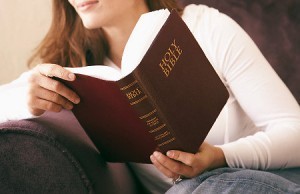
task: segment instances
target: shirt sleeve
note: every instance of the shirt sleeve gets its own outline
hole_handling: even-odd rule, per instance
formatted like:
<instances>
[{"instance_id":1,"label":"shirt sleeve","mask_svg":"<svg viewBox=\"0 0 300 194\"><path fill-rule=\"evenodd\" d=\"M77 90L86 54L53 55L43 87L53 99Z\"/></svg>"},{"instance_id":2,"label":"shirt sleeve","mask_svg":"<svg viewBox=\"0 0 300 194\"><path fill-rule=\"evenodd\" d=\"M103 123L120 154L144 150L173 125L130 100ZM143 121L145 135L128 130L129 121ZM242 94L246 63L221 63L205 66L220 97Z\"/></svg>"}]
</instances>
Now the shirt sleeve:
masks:
<instances>
[{"instance_id":1,"label":"shirt sleeve","mask_svg":"<svg viewBox=\"0 0 300 194\"><path fill-rule=\"evenodd\" d=\"M7 84L1 85L0 88L0 123L12 120L18 120L32 118L36 117L32 115L29 111L27 104L28 99L27 95L28 91L28 79L31 73L31 71L30 71L23 73L20 77L13 81Z\"/></svg>"},{"instance_id":2,"label":"shirt sleeve","mask_svg":"<svg viewBox=\"0 0 300 194\"><path fill-rule=\"evenodd\" d=\"M215 10L208 14L201 15L208 18L202 18L200 23L193 28L200 28L201 34L198 38L210 60L216 67L232 94L247 116L251 119L255 128L260 129L256 133L225 144L220 146L224 152L227 162L230 167L237 167L257 169L263 169L293 167L300 166L300 155L298 150L300 146L300 110L299 105L289 90L269 64L253 41L239 25L227 16ZM228 119L240 119L238 118L230 118L230 114Z\"/></svg>"}]
</instances>

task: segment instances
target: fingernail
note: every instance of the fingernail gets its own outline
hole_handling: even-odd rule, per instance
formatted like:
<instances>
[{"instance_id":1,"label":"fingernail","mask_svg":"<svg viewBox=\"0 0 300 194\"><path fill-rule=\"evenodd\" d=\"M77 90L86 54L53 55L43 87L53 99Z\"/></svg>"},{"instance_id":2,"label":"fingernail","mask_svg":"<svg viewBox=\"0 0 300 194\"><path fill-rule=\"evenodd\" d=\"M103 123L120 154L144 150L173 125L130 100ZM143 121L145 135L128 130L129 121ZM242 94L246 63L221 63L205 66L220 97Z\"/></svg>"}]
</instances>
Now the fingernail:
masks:
<instances>
[{"instance_id":1,"label":"fingernail","mask_svg":"<svg viewBox=\"0 0 300 194\"><path fill-rule=\"evenodd\" d=\"M152 154L156 157L159 157L160 155L160 153L156 151Z\"/></svg>"},{"instance_id":2,"label":"fingernail","mask_svg":"<svg viewBox=\"0 0 300 194\"><path fill-rule=\"evenodd\" d=\"M68 76L70 80L75 80L75 75L72 73L71 72Z\"/></svg>"},{"instance_id":3,"label":"fingernail","mask_svg":"<svg viewBox=\"0 0 300 194\"><path fill-rule=\"evenodd\" d=\"M80 102L80 98L76 98L74 101L75 104L78 104Z\"/></svg>"},{"instance_id":4,"label":"fingernail","mask_svg":"<svg viewBox=\"0 0 300 194\"><path fill-rule=\"evenodd\" d=\"M171 151L169 151L165 154L169 157L173 157L173 152Z\"/></svg>"}]
</instances>

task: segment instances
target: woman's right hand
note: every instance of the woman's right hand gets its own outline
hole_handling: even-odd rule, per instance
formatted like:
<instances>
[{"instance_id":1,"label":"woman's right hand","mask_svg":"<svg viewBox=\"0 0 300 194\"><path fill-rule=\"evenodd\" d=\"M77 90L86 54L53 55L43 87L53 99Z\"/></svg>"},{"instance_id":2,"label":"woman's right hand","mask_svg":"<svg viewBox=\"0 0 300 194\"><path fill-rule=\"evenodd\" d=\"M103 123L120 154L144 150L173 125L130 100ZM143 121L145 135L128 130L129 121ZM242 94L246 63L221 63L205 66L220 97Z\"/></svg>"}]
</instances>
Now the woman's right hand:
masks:
<instances>
[{"instance_id":1,"label":"woman's right hand","mask_svg":"<svg viewBox=\"0 0 300 194\"><path fill-rule=\"evenodd\" d=\"M73 104L79 104L80 99L76 93L57 80L50 78L55 77L65 80L70 81L75 81L75 74L58 65L54 64L40 64L35 67L31 76L29 80L29 93L28 104L29 110L33 115L37 116L41 115L46 111L59 112L63 109L71 110L73 108Z\"/></svg>"}]
</instances>

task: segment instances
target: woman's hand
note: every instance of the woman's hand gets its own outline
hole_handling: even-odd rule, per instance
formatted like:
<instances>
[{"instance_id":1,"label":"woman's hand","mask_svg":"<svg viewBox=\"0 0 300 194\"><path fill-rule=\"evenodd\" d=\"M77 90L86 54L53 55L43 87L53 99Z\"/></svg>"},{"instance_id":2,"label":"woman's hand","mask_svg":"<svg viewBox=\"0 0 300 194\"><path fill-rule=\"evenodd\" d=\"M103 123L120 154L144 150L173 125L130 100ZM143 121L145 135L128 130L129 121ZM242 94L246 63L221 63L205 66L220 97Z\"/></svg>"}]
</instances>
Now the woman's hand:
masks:
<instances>
[{"instance_id":1,"label":"woman's hand","mask_svg":"<svg viewBox=\"0 0 300 194\"><path fill-rule=\"evenodd\" d=\"M158 170L160 171L166 176L175 180L182 176L186 178L191 178L196 176L200 174L205 171L215 169L215 168L227 166L224 154L220 148L216 147L204 142L200 147L198 152L195 154L174 150L168 151L166 155L156 151L149 157Z\"/></svg>"},{"instance_id":2,"label":"woman's hand","mask_svg":"<svg viewBox=\"0 0 300 194\"><path fill-rule=\"evenodd\" d=\"M73 81L75 80L75 74L74 74L60 66L55 64L40 64L33 69L33 73L29 80L29 93L28 104L29 110L33 115L38 116L42 114L46 111L60 112L63 109L67 109L69 110L73 108L73 104L77 104L80 100L77 94L68 88L62 83L51 78L52 77L56 77L64 80Z\"/></svg>"}]
</instances>

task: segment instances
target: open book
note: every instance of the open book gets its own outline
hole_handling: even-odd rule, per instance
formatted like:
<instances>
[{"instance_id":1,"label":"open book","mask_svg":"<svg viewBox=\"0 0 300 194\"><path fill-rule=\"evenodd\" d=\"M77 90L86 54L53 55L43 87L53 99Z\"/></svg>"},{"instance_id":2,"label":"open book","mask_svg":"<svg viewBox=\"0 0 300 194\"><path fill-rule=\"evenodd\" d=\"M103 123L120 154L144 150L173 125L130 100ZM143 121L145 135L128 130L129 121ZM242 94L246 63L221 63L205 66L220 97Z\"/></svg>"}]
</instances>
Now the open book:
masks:
<instances>
[{"instance_id":1,"label":"open book","mask_svg":"<svg viewBox=\"0 0 300 194\"><path fill-rule=\"evenodd\" d=\"M73 108L73 112L77 119L106 160L112 162L131 162L150 163L149 157L155 149L164 152L173 149L195 153L204 140L228 98L228 91L207 59L191 32L176 11L160 10L142 15L135 27L129 39L124 51L121 70L113 67L100 65L78 68L68 68L77 75L75 82L64 82L81 97L81 102Z\"/></svg>"}]
</instances>

